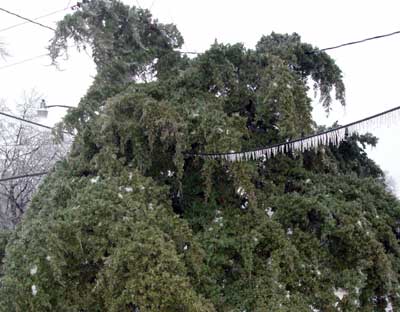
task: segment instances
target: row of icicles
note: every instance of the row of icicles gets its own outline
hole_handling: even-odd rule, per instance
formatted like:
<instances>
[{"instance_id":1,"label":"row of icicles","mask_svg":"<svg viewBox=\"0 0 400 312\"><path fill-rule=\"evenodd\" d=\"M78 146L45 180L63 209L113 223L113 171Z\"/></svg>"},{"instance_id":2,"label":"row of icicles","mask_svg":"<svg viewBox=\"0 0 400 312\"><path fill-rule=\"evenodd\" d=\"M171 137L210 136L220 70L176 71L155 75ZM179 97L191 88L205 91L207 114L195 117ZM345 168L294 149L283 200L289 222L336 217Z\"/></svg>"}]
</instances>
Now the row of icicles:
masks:
<instances>
[{"instance_id":1,"label":"row of icicles","mask_svg":"<svg viewBox=\"0 0 400 312\"><path fill-rule=\"evenodd\" d=\"M400 106L389 110L363 119L349 124L328 130L323 132L282 143L247 151L238 152L212 153L185 153L186 156L199 157L206 159L220 159L233 162L263 159L268 159L279 154L283 154L297 152L301 153L308 150L317 149L321 146L333 145L337 146L349 136L353 134L365 131L369 131L385 125L388 127L392 126L400 117Z\"/></svg>"}]
</instances>

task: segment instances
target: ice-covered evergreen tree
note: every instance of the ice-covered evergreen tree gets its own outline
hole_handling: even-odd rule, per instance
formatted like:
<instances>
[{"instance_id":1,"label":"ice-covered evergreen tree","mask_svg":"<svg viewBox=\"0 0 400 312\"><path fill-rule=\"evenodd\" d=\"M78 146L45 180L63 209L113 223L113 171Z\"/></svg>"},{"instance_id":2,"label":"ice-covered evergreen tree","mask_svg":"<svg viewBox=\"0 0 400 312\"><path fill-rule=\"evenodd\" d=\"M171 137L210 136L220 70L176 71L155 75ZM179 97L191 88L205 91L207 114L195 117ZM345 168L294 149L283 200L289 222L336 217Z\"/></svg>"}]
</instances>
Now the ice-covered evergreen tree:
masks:
<instances>
[{"instance_id":1,"label":"ice-covered evergreen tree","mask_svg":"<svg viewBox=\"0 0 400 312\"><path fill-rule=\"evenodd\" d=\"M273 34L261 38L255 50L240 45L213 44L209 50L192 59L177 51L184 41L175 26L158 23L148 11L124 5L118 1L92 0L60 22L50 48L54 61L66 51L70 39L81 48L90 47L98 70L96 79L77 109L70 112L64 121L65 129L77 131L70 158L56 167L37 193L22 223L14 233L1 236L0 247L7 243L0 281L0 311L359 311L383 311L388 304L398 309L400 251L398 242L400 209L398 201L386 191L382 172L366 155L362 145L377 143L371 135L353 135L338 147L330 146L301 154L291 153L265 161L236 163L185 156L183 152L237 151L278 142L315 131L307 85L310 78L320 92L322 105L329 111L333 93L344 105L344 88L340 70L326 53L313 53L314 47L302 42L297 34L287 35Z\"/></svg>"}]
</instances>

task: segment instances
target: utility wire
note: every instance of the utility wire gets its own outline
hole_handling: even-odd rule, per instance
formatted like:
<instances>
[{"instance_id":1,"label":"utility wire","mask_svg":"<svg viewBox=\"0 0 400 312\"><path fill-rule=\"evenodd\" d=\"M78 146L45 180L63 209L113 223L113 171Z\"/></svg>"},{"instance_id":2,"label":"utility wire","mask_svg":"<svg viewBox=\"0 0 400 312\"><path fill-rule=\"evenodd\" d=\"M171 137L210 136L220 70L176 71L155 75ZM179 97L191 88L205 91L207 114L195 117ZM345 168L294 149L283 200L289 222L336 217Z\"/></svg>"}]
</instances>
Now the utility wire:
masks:
<instances>
[{"instance_id":1,"label":"utility wire","mask_svg":"<svg viewBox=\"0 0 400 312\"><path fill-rule=\"evenodd\" d=\"M6 13L17 17L26 21L37 25L50 30L55 31L56 31L55 29L51 27L40 23L28 18L24 17L20 15L7 10L3 8L0 8L0 11L2 11Z\"/></svg>"},{"instance_id":2,"label":"utility wire","mask_svg":"<svg viewBox=\"0 0 400 312\"><path fill-rule=\"evenodd\" d=\"M149 8L150 12L153 8L153 7L155 4L157 0L153 0Z\"/></svg>"},{"instance_id":3,"label":"utility wire","mask_svg":"<svg viewBox=\"0 0 400 312\"><path fill-rule=\"evenodd\" d=\"M183 152L184 155L191 157L195 156L216 159L220 158L224 159L237 160L244 160L239 158L234 158L230 159L229 156L234 155L245 154L255 152L259 152L266 149L276 148L278 153L284 151L285 151L285 146L290 146L294 143L300 143L303 141L317 137L320 137L328 135L333 132L336 132L340 130L347 129L352 126L369 121L374 119L400 110L400 106L388 110L360 120L319 133L304 137L294 140L283 143L273 145L259 149L249 150L237 153L233 152L225 153L197 153ZM39 173L25 174L27 175L14 176L0 179L0 182L2 182L24 178L28 177L32 177L44 175L48 174L50 172L37 172ZM245 160L254 159L258 158L257 155L250 156L245 156ZM0 113L9 117L15 118L15 116L8 115L0 112ZM316 140L314 147L319 145ZM49 127L35 123L35 124L49 128ZM327 138L326 142L329 143L330 142ZM22 120L17 117L16 119Z\"/></svg>"},{"instance_id":4,"label":"utility wire","mask_svg":"<svg viewBox=\"0 0 400 312\"><path fill-rule=\"evenodd\" d=\"M64 105L47 105L43 108L47 108L58 107L70 109L71 108L76 108L76 107Z\"/></svg>"},{"instance_id":5,"label":"utility wire","mask_svg":"<svg viewBox=\"0 0 400 312\"><path fill-rule=\"evenodd\" d=\"M348 46L362 43L373 40L380 39L400 34L400 31L396 31L389 33L375 36L359 40L345 43L334 46L316 50L314 51L309 52L306 54L312 54L325 51L336 49ZM184 54L193 54L197 55L201 53L197 52L194 52L178 51L179 53Z\"/></svg>"},{"instance_id":6,"label":"utility wire","mask_svg":"<svg viewBox=\"0 0 400 312\"><path fill-rule=\"evenodd\" d=\"M334 46L316 50L311 52L306 53L308 54L312 54L325 51L336 49L352 45L363 43L369 41L380 39L400 34L400 31L396 31L389 33L375 36L355 41L345 43ZM193 54L197 55L201 53L197 52L194 52L178 51L179 53L184 54Z\"/></svg>"},{"instance_id":7,"label":"utility wire","mask_svg":"<svg viewBox=\"0 0 400 312\"><path fill-rule=\"evenodd\" d=\"M7 69L7 68L16 66L28 62L44 57L49 56L49 54L41 54L43 55L38 55L31 58L26 59L15 63L13 63L0 67L0 70ZM67 46L67 48L78 47L75 45L69 45L71 46Z\"/></svg>"},{"instance_id":8,"label":"utility wire","mask_svg":"<svg viewBox=\"0 0 400 312\"><path fill-rule=\"evenodd\" d=\"M341 44L334 46L313 51L309 52L306 52L306 54L314 54L325 51L341 48L347 46L363 43L365 42L383 38L391 36L400 34L400 31L397 31L390 33L367 38L360 40ZM7 65L0 67L0 70L4 69L25 63L42 57L47 56L47 54L42 54L44 55L39 55L19 62ZM190 51L175 51L181 54L188 54L197 55L201 54L200 52ZM18 24L4 29L0 29L0 32L17 26L22 25L29 22ZM56 11L50 14L41 17L44 17L56 13L60 11ZM39 24L42 26L49 28L49 27ZM71 7L72 10L76 5ZM0 10L6 11L5 10L0 8ZM53 27L49 29L54 30ZM35 24L39 23L34 22ZM28 20L32 22L34 21Z\"/></svg>"},{"instance_id":9,"label":"utility wire","mask_svg":"<svg viewBox=\"0 0 400 312\"><path fill-rule=\"evenodd\" d=\"M2 112L0 112L0 115L2 115L6 117L14 119L27 123L40 127L45 128L51 130L55 129L49 126L29 120L16 116L12 115ZM71 135L71 133L65 131L61 131L65 134L67 134Z\"/></svg>"},{"instance_id":10,"label":"utility wire","mask_svg":"<svg viewBox=\"0 0 400 312\"><path fill-rule=\"evenodd\" d=\"M48 56L48 54L41 54L43 55L38 55L21 61L14 63L13 63L0 67L0 70L7 69L7 68L12 67L32 61L43 57Z\"/></svg>"},{"instance_id":11,"label":"utility wire","mask_svg":"<svg viewBox=\"0 0 400 312\"><path fill-rule=\"evenodd\" d=\"M25 178L29 177L33 177L45 175L49 173L50 172L37 172L39 173L25 174L26 175L13 176L5 178L1 178L0 181L0 182L4 182L13 180Z\"/></svg>"},{"instance_id":12,"label":"utility wire","mask_svg":"<svg viewBox=\"0 0 400 312\"><path fill-rule=\"evenodd\" d=\"M245 159L254 159L259 156L254 156L254 153L260 153L260 155L266 154L263 151L275 149L278 152L284 151L287 148L294 146L294 144L300 144L299 147L302 151L303 147L302 146L304 142L316 139L312 144L315 147L323 141L322 138L327 138L325 142L330 142L327 135L337 133L342 130L346 130L346 133L350 127L354 127L361 124L395 112L400 110L400 106L398 106L393 108L371 116L352 122L348 124L317 133L311 135L288 141L258 148L246 150L239 152L226 152L204 153L183 152L184 155L189 156L196 157L200 157L216 159L220 158L225 159L229 159L230 156L238 155L239 156L248 154L251 156L245 156L244 160Z\"/></svg>"},{"instance_id":13,"label":"utility wire","mask_svg":"<svg viewBox=\"0 0 400 312\"><path fill-rule=\"evenodd\" d=\"M21 121L41 127L52 130L53 128L36 122L32 121L16 116L12 115L2 112L0 112L0 115L6 116L6 117L14 119Z\"/></svg>"},{"instance_id":14,"label":"utility wire","mask_svg":"<svg viewBox=\"0 0 400 312\"><path fill-rule=\"evenodd\" d=\"M50 16L58 13L63 12L67 10L72 8L73 7L68 7L63 9L62 9L48 13L44 15L34 18L33 21L34 21ZM0 29L0 32L2 32L21 26L30 23L29 21L27 21L17 24L6 27L7 28Z\"/></svg>"},{"instance_id":15,"label":"utility wire","mask_svg":"<svg viewBox=\"0 0 400 312\"><path fill-rule=\"evenodd\" d=\"M75 10L79 8L81 4L79 3L76 4L71 6L70 3L71 5L72 0L70 0L68 4L65 8L51 12L41 16L34 18L33 21L35 21L46 17L51 16L55 14L63 12L70 9L73 10ZM2 32L21 26L31 22L30 21L26 21L24 22L6 27L7 28L0 29L0 32Z\"/></svg>"},{"instance_id":16,"label":"utility wire","mask_svg":"<svg viewBox=\"0 0 400 312\"><path fill-rule=\"evenodd\" d=\"M0 67L0 70L6 69L12 67L29 62L43 57L48 56L48 54L41 54L43 55L38 55L21 61L14 63L13 63ZM200 54L199 52L195 52L179 51L175 51L181 54L192 54L196 55Z\"/></svg>"},{"instance_id":17,"label":"utility wire","mask_svg":"<svg viewBox=\"0 0 400 312\"><path fill-rule=\"evenodd\" d=\"M199 55L200 53L201 52L187 51L175 51L178 52L181 54L188 54Z\"/></svg>"},{"instance_id":18,"label":"utility wire","mask_svg":"<svg viewBox=\"0 0 400 312\"><path fill-rule=\"evenodd\" d=\"M67 5L65 9L68 9L69 8L72 1L73 0L69 0Z\"/></svg>"},{"instance_id":19,"label":"utility wire","mask_svg":"<svg viewBox=\"0 0 400 312\"><path fill-rule=\"evenodd\" d=\"M380 39L400 34L400 31L396 31L389 33L375 36L359 40L345 43L334 46L316 50L311 52L306 53L308 54L312 54L325 51L336 49L348 46L362 43L373 40ZM197 52L181 51L180 51L176 51L182 54L192 54L197 55L201 53Z\"/></svg>"},{"instance_id":20,"label":"utility wire","mask_svg":"<svg viewBox=\"0 0 400 312\"><path fill-rule=\"evenodd\" d=\"M32 23L45 28L55 31L55 29L49 26L36 22L35 20L50 16L69 9L75 9L79 4L70 7L70 2L67 7L41 16L34 19L30 19L2 8L0 10L7 13L22 19L26 21L25 22L7 27L0 30L1 32L23 25L27 23ZM325 48L310 52L307 54L312 54L320 52L325 51L341 48L347 46L358 44L373 40L380 39L391 36L400 34L400 31L396 31L387 34L379 35L359 40L341 44L334 46ZM192 52L178 51L179 53L184 54L191 54L198 55L198 52ZM150 9L154 6L156 0L153 0ZM138 0L136 0L138 7L142 7L141 6Z\"/></svg>"},{"instance_id":21,"label":"utility wire","mask_svg":"<svg viewBox=\"0 0 400 312\"><path fill-rule=\"evenodd\" d=\"M308 53L310 54L317 53L319 52L331 50L341 48L347 46L363 43L369 41L383 38L391 36L400 34L400 31L393 31L395 32L387 33L388 34L379 35L363 39L346 43L341 44L334 46L321 49Z\"/></svg>"}]
</instances>

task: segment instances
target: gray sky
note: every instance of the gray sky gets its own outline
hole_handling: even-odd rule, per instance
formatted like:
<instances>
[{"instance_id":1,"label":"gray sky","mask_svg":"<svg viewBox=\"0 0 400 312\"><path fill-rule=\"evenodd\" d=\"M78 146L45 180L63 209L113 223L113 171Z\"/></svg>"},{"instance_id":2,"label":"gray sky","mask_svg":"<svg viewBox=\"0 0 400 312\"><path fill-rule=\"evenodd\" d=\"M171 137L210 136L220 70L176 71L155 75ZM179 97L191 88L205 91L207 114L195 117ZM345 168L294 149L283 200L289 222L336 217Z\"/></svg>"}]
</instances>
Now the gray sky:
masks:
<instances>
[{"instance_id":1,"label":"gray sky","mask_svg":"<svg viewBox=\"0 0 400 312\"><path fill-rule=\"evenodd\" d=\"M268 35L273 31L283 33L298 32L303 40L321 48L399 30L398 17L400 2L396 0L367 1L357 0L350 1L346 0L328 1L314 0L303 1L291 0L270 1L254 0L243 1L239 0L131 0L124 3L152 8L153 15L162 22L174 22L185 38L184 51L205 51L216 38L219 42L228 43L242 42L251 49L263 34ZM11 56L5 60L0 60L0 98L6 99L10 105L17 101L23 91L35 88L42 93L48 104L76 105L87 89L95 72L93 64L89 56L84 53L72 53L69 60L61 62L62 72L49 65L50 61L46 56L20 65L2 69L3 66L46 53L46 47L53 32L31 24L27 24L1 33L0 40L6 44ZM318 123L331 125L336 120L344 124L400 105L400 98L397 90L400 68L400 35L331 51L329 53L343 71L347 92L347 105L344 109L338 104L334 105L332 114L327 119L318 103L314 105L314 117ZM398 124L389 128L383 127L372 132L380 138L377 148L369 152L370 156L400 184L400 166L398 166L397 153L400 149L400 142L396 134L400 132L400 119ZM39 1L17 0L1 0L0 7L20 14L27 17L34 18L76 4L75 0L43 0ZM21 22L19 19L0 12L0 29ZM57 20L61 18L68 10L39 20L42 23L54 27ZM52 110L46 123L50 124L61 118L65 110L56 108Z\"/></svg>"}]
</instances>

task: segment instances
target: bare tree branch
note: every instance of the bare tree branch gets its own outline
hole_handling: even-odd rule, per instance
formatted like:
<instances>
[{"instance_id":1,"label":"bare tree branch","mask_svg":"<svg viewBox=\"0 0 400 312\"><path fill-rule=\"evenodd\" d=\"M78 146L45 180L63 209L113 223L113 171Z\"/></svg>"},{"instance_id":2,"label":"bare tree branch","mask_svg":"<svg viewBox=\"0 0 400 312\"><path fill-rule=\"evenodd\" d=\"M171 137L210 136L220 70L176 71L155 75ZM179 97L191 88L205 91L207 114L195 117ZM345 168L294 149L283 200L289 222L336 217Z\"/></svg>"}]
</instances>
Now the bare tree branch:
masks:
<instances>
[{"instance_id":1,"label":"bare tree branch","mask_svg":"<svg viewBox=\"0 0 400 312\"><path fill-rule=\"evenodd\" d=\"M16 176L30 174L37 172L38 170L49 171L57 161L65 157L69 149L69 144L65 142L56 144L51 134L46 130L14 120L7 120L1 117L0 128L0 177L5 178L9 176ZM19 221L22 215L26 210L33 194L42 180L42 176L34 178L30 177L11 181L0 182L0 228L13 228ZM22 118L34 121L37 119L36 114L36 110L39 106L42 96L34 91L23 93L22 102L17 104L17 111L13 112L5 105L4 101L0 101L0 111L12 113Z\"/></svg>"},{"instance_id":2,"label":"bare tree branch","mask_svg":"<svg viewBox=\"0 0 400 312\"><path fill-rule=\"evenodd\" d=\"M4 59L8 56L9 56L9 53L7 51L3 42L0 42L0 57Z\"/></svg>"}]
</instances>

